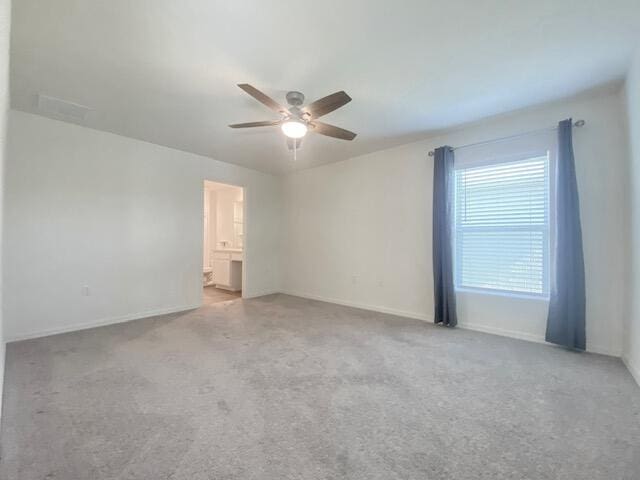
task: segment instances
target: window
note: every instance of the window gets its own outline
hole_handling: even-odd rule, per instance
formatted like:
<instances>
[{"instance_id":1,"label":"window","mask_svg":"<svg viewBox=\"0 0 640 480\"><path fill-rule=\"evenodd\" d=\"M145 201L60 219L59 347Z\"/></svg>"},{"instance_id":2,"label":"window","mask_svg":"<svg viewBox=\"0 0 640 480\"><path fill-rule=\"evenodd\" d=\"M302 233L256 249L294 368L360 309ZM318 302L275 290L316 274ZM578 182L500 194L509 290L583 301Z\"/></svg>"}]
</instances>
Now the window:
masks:
<instances>
[{"instance_id":1,"label":"window","mask_svg":"<svg viewBox=\"0 0 640 480\"><path fill-rule=\"evenodd\" d=\"M549 155L545 154L518 160L458 169L455 173L455 196L454 200L455 218L454 240L455 244L455 282L458 289L474 289L548 297L549 286Z\"/></svg>"}]
</instances>

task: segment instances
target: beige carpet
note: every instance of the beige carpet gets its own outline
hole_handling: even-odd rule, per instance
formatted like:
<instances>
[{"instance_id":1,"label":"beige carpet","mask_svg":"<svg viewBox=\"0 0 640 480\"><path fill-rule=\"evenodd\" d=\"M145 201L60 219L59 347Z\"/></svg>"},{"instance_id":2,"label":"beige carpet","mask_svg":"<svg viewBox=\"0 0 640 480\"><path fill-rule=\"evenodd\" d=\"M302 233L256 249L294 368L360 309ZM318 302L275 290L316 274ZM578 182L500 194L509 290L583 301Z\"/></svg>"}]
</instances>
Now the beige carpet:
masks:
<instances>
[{"instance_id":1,"label":"beige carpet","mask_svg":"<svg viewBox=\"0 0 640 480\"><path fill-rule=\"evenodd\" d=\"M417 321L275 294L264 298L215 304L190 312L148 319L8 345L0 471L1 479L170 479L174 480L391 479L544 479L637 480L640 476L640 390L619 360L468 331L446 329Z\"/></svg>"}]
</instances>

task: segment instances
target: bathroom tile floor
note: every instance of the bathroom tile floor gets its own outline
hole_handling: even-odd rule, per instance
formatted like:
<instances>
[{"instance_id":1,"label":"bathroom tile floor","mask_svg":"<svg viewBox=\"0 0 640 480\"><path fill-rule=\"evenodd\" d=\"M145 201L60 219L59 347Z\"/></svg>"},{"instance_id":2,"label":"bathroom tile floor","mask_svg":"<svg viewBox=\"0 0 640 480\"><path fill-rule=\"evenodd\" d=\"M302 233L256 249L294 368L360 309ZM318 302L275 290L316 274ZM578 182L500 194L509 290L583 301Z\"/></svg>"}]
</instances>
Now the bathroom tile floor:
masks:
<instances>
[{"instance_id":1,"label":"bathroom tile floor","mask_svg":"<svg viewBox=\"0 0 640 480\"><path fill-rule=\"evenodd\" d=\"M233 300L241 298L241 291L233 292L211 286L203 287L203 304L206 305Z\"/></svg>"}]
</instances>

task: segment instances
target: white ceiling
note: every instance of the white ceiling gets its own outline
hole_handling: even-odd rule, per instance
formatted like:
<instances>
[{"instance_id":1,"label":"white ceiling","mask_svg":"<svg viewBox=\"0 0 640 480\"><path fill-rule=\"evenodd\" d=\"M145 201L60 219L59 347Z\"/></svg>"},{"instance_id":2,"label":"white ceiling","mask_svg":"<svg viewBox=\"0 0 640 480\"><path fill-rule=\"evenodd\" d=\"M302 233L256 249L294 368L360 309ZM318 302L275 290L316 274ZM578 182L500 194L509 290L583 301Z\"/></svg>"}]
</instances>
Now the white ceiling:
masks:
<instances>
[{"instance_id":1,"label":"white ceiling","mask_svg":"<svg viewBox=\"0 0 640 480\"><path fill-rule=\"evenodd\" d=\"M206 0L51 0L20 0L13 3L12 46L12 107L37 113L35 95L41 93L91 107L82 124L273 173L331 162L423 138L437 130L572 94L622 77L640 34L640 2L636 0L548 0L526 1L500 0L326 0L322 1ZM354 101L322 119L360 134L352 143L312 134L306 137L295 168L281 132L276 128L231 130L228 123L273 119L278 117L235 86L246 81L283 103L286 90L300 90L311 100L344 89Z\"/></svg>"}]
</instances>

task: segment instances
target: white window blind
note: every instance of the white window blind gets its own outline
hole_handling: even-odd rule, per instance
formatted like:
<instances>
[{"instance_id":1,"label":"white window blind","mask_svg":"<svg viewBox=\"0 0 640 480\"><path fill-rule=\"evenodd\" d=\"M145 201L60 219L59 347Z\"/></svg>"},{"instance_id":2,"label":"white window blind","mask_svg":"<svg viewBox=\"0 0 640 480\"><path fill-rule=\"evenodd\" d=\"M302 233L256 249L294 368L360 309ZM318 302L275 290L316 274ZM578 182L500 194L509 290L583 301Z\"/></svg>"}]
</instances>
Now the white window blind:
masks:
<instances>
[{"instance_id":1,"label":"white window blind","mask_svg":"<svg viewBox=\"0 0 640 480\"><path fill-rule=\"evenodd\" d=\"M460 169L455 172L455 228L454 234L456 287L461 288L492 290L542 296L548 296L549 286L549 166L548 155L521 160Z\"/></svg>"}]
</instances>

